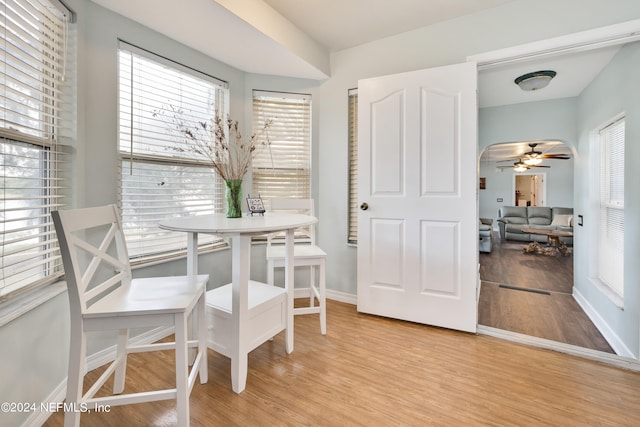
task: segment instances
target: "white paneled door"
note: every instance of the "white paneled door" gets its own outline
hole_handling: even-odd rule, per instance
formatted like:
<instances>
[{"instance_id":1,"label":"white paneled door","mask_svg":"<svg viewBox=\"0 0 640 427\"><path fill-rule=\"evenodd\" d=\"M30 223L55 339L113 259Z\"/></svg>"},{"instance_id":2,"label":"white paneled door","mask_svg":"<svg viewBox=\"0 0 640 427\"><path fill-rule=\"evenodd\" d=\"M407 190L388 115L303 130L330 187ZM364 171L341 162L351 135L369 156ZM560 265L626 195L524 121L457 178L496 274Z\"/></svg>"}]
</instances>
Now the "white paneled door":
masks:
<instances>
[{"instance_id":1,"label":"white paneled door","mask_svg":"<svg viewBox=\"0 0 640 427\"><path fill-rule=\"evenodd\" d=\"M358 82L358 159L359 210L358 225L358 311L388 317L475 333L477 321L478 247L477 200L477 68L475 62L454 65L363 80Z\"/></svg>"}]
</instances>

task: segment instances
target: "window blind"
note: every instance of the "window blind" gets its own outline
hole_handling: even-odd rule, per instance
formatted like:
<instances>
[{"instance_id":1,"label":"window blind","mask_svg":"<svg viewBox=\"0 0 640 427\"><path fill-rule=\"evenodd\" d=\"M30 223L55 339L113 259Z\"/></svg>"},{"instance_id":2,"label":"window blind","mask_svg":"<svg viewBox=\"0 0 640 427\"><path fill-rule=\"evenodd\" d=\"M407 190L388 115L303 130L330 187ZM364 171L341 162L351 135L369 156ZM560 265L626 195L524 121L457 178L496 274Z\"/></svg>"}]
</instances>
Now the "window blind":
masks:
<instances>
[{"instance_id":1,"label":"window blind","mask_svg":"<svg viewBox=\"0 0 640 427\"><path fill-rule=\"evenodd\" d=\"M358 181L357 179L358 171L358 89L350 89L348 92L348 136L349 158L349 176L348 227L348 243L357 244L357 239L358 202Z\"/></svg>"},{"instance_id":2,"label":"window blind","mask_svg":"<svg viewBox=\"0 0 640 427\"><path fill-rule=\"evenodd\" d=\"M186 239L184 234L162 230L157 226L160 220L182 216L207 214L224 211L224 185L206 158L194 150L181 130L182 126L196 126L200 123L209 123L217 111L226 117L226 83L120 41L119 58L119 151L120 163L119 202L129 254L133 265L157 261L166 258L183 255L186 251ZM199 241L202 250L224 244L220 238L203 235ZM204 132L201 138L213 138L211 134Z\"/></svg>"},{"instance_id":3,"label":"window blind","mask_svg":"<svg viewBox=\"0 0 640 427\"><path fill-rule=\"evenodd\" d=\"M268 130L268 136L271 143L268 147L261 146L256 149L253 155L252 166L252 195L259 195L264 199L268 209L268 199L275 197L290 197L311 198L310 180L311 158L311 95L300 94L268 92L255 90L253 94L253 125L254 132L258 132L269 119L273 121Z\"/></svg>"},{"instance_id":4,"label":"window blind","mask_svg":"<svg viewBox=\"0 0 640 427\"><path fill-rule=\"evenodd\" d=\"M0 27L2 54L0 120L0 151L2 202L0 218L1 246L0 277L0 302L34 287L54 281L62 275L62 268L50 212L64 206L65 189L66 151L61 141L61 134L69 129L71 109L65 75L69 21L72 15L58 3L45 0L3 0L0 5Z\"/></svg>"},{"instance_id":5,"label":"window blind","mask_svg":"<svg viewBox=\"0 0 640 427\"><path fill-rule=\"evenodd\" d=\"M623 270L624 248L624 169L625 147L625 122L623 118L600 131L601 150L600 185L600 218L599 271L600 279L609 286L617 293L622 296L624 292Z\"/></svg>"}]
</instances>

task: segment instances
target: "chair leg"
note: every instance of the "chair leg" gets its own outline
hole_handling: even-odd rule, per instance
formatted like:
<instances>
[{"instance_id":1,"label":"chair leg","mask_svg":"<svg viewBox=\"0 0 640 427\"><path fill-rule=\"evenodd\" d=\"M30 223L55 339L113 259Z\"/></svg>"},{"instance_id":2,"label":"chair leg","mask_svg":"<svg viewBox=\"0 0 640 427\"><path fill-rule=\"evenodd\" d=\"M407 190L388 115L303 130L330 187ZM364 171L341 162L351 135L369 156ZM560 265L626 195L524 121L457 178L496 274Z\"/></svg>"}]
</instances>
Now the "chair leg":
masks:
<instances>
[{"instance_id":1,"label":"chair leg","mask_svg":"<svg viewBox=\"0 0 640 427\"><path fill-rule=\"evenodd\" d=\"M113 391L114 394L120 394L124 391L126 373L127 357L127 349L129 334L128 329L121 329L119 332L117 341L116 358L117 367L115 373Z\"/></svg>"},{"instance_id":2,"label":"chair leg","mask_svg":"<svg viewBox=\"0 0 640 427\"><path fill-rule=\"evenodd\" d=\"M66 404L79 408L83 393L83 381L86 368L86 339L81 322L72 322L67 384ZM71 410L65 412L64 423L64 427L79 427L81 410Z\"/></svg>"},{"instance_id":3,"label":"chair leg","mask_svg":"<svg viewBox=\"0 0 640 427\"><path fill-rule=\"evenodd\" d=\"M198 302L197 308L198 336L198 353L202 355L199 370L200 383L204 384L208 382L208 371L207 348L207 328L205 312L206 307L205 300L205 293L203 293Z\"/></svg>"},{"instance_id":4,"label":"chair leg","mask_svg":"<svg viewBox=\"0 0 640 427\"><path fill-rule=\"evenodd\" d=\"M326 282L325 261L326 260L322 259L319 269L319 291L320 299L319 297L320 313L320 320L321 334L326 336Z\"/></svg>"},{"instance_id":5,"label":"chair leg","mask_svg":"<svg viewBox=\"0 0 640 427\"><path fill-rule=\"evenodd\" d=\"M177 421L177 426L188 426L190 417L189 412L188 361L188 346L187 341L188 337L187 318L186 314L175 314L175 345L176 393Z\"/></svg>"},{"instance_id":6,"label":"chair leg","mask_svg":"<svg viewBox=\"0 0 640 427\"><path fill-rule=\"evenodd\" d=\"M316 270L314 265L311 265L310 268L309 289L309 299L310 297L309 306L314 308L315 304L315 296L314 292L315 284L315 270Z\"/></svg>"}]
</instances>

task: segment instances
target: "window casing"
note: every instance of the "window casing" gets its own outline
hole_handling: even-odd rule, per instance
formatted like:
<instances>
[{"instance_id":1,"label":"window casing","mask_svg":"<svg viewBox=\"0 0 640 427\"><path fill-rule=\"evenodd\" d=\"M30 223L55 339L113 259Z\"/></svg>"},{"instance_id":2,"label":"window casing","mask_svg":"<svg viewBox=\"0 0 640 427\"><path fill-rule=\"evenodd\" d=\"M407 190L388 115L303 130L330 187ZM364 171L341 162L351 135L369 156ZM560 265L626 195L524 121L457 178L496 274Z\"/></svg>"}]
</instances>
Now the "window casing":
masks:
<instances>
[{"instance_id":1,"label":"window casing","mask_svg":"<svg viewBox=\"0 0 640 427\"><path fill-rule=\"evenodd\" d=\"M67 160L65 144L72 132L71 78L67 63L69 52L72 14L57 1L37 0L3 0L0 9L3 16L0 22L2 61L0 95L3 101L0 105L0 179L2 183L2 204L0 208L1 245L2 249L0 265L0 303L39 285L51 283L63 275L63 271L50 212L65 206Z\"/></svg>"},{"instance_id":2,"label":"window casing","mask_svg":"<svg viewBox=\"0 0 640 427\"><path fill-rule=\"evenodd\" d=\"M275 197L288 197L311 198L311 96L303 94L268 92L255 90L253 94L253 125L254 132L258 132L268 120L273 120L268 130L269 146L257 148L254 153L252 163L252 189L251 195L261 195L268 210L268 199Z\"/></svg>"},{"instance_id":3,"label":"window casing","mask_svg":"<svg viewBox=\"0 0 640 427\"><path fill-rule=\"evenodd\" d=\"M348 93L348 134L349 160L348 171L349 169L348 218L348 243L353 244L357 244L358 201L358 93L357 89L350 89Z\"/></svg>"},{"instance_id":4,"label":"window casing","mask_svg":"<svg viewBox=\"0 0 640 427\"><path fill-rule=\"evenodd\" d=\"M598 264L598 278L619 296L624 297L624 279L623 275L624 261L624 169L625 147L625 121L623 117L601 130L599 134L600 148L600 189L599 206L600 216L599 221Z\"/></svg>"},{"instance_id":5,"label":"window casing","mask_svg":"<svg viewBox=\"0 0 640 427\"><path fill-rule=\"evenodd\" d=\"M157 226L160 220L175 217L208 214L224 211L224 185L206 158L188 150L184 136L177 128L177 122L192 124L210 121L217 110L225 118L227 109L228 91L226 83L126 43L120 41L119 60L119 204L132 265L154 262L186 254L186 239L184 234L162 230ZM211 249L224 244L221 238L203 235L199 242L201 250Z\"/></svg>"}]
</instances>

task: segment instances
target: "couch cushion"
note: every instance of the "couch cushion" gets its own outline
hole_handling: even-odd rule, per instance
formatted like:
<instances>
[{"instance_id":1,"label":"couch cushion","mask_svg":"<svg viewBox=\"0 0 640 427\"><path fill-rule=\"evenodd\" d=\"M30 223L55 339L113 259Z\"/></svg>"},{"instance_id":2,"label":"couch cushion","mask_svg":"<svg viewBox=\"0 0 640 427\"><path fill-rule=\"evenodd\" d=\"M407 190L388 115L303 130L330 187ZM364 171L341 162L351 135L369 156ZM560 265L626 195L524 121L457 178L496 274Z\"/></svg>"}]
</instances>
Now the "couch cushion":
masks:
<instances>
[{"instance_id":1,"label":"couch cushion","mask_svg":"<svg viewBox=\"0 0 640 427\"><path fill-rule=\"evenodd\" d=\"M552 211L550 207L543 207L537 206L535 207L529 207L527 213L528 211L528 223L532 225L550 225L552 220Z\"/></svg>"},{"instance_id":2,"label":"couch cushion","mask_svg":"<svg viewBox=\"0 0 640 427\"><path fill-rule=\"evenodd\" d=\"M572 225L573 215L555 215L553 218L551 225L568 227Z\"/></svg>"},{"instance_id":3,"label":"couch cushion","mask_svg":"<svg viewBox=\"0 0 640 427\"><path fill-rule=\"evenodd\" d=\"M559 207L553 207L552 210L552 216L554 217L557 215L573 215L573 208Z\"/></svg>"},{"instance_id":4,"label":"couch cushion","mask_svg":"<svg viewBox=\"0 0 640 427\"><path fill-rule=\"evenodd\" d=\"M500 221L507 223L522 224L527 224L527 207L504 206L500 208Z\"/></svg>"}]
</instances>

